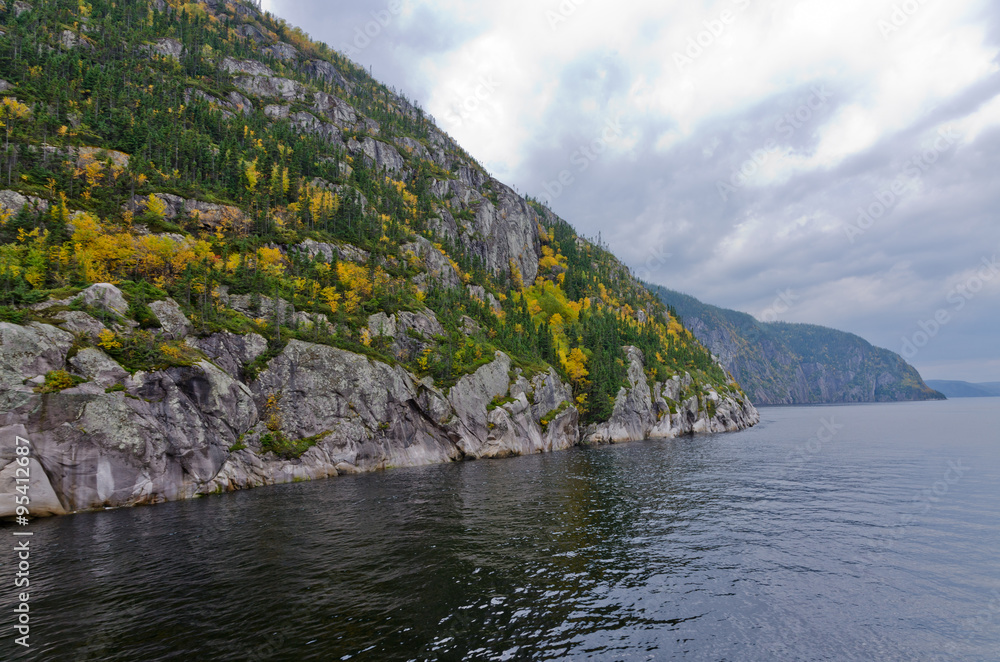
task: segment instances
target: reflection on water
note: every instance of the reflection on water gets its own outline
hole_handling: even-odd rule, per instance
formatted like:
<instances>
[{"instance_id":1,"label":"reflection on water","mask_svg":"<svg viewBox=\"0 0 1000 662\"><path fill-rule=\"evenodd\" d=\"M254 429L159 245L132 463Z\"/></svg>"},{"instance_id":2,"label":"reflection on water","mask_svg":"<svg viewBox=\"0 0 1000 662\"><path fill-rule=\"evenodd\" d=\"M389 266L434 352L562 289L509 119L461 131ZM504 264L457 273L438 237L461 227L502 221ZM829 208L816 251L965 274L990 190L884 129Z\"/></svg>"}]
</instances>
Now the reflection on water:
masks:
<instances>
[{"instance_id":1,"label":"reflection on water","mask_svg":"<svg viewBox=\"0 0 1000 662\"><path fill-rule=\"evenodd\" d=\"M997 399L976 401L826 408L765 409L762 426L744 433L578 450L533 457L432 467L262 489L187 502L76 516L34 523L33 607L35 649L19 659L56 660L662 660L1000 660L1000 573L995 559L1000 543L1000 417ZM830 415L843 426L829 442L804 446ZM944 480L949 460L970 468ZM1 632L10 642L9 618Z\"/></svg>"}]
</instances>

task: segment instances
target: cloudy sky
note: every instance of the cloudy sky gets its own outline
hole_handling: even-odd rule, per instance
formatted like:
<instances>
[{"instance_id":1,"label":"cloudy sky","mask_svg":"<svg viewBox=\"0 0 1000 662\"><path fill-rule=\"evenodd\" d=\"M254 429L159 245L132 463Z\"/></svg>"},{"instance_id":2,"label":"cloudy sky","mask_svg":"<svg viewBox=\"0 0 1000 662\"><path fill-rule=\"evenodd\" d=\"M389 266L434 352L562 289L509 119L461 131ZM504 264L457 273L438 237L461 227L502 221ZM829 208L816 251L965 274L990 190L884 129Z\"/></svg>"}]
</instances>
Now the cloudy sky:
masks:
<instances>
[{"instance_id":1,"label":"cloudy sky","mask_svg":"<svg viewBox=\"0 0 1000 662\"><path fill-rule=\"evenodd\" d=\"M726 0L711 2L630 0L264 0L264 7L342 51L420 104L497 178L546 202L586 236L601 236L642 278L767 319L816 323L846 330L907 356L926 378L1000 381L1000 265L1000 75L1000 6L987 0Z\"/></svg>"}]
</instances>

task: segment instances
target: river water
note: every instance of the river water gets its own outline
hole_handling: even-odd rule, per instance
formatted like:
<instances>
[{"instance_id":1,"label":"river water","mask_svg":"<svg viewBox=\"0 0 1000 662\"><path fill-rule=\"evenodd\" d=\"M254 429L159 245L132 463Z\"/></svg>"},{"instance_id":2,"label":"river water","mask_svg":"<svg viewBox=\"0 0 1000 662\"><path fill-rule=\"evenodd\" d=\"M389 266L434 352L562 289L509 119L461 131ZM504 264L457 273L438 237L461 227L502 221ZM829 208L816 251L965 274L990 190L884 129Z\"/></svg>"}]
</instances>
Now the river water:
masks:
<instances>
[{"instance_id":1,"label":"river water","mask_svg":"<svg viewBox=\"0 0 1000 662\"><path fill-rule=\"evenodd\" d=\"M21 653L13 646L10 608L0 622L0 658L7 660L211 661L318 660L907 660L1000 660L1000 398L907 404L762 409L762 425L746 432L575 450L547 455L402 470L275 487L156 506L83 514L32 523L32 649ZM3 586L11 586L11 551L0 554Z\"/></svg>"}]
</instances>

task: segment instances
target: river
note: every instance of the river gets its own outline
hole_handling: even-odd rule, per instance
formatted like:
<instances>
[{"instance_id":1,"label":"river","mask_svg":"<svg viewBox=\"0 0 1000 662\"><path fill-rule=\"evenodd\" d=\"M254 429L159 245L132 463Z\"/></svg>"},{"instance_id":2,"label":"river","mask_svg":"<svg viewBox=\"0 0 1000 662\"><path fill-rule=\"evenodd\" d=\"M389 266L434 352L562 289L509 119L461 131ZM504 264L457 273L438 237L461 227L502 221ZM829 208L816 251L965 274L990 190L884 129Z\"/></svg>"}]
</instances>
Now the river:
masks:
<instances>
[{"instance_id":1,"label":"river","mask_svg":"<svg viewBox=\"0 0 1000 662\"><path fill-rule=\"evenodd\" d=\"M857 406L764 408L761 425L746 432L591 448L527 457L426 467L272 487L187 501L33 521L31 650L14 650L10 607L4 609L0 658L14 660L190 661L341 660L817 660L1000 660L1000 399ZM12 584L12 551L0 554L3 584Z\"/></svg>"}]
</instances>

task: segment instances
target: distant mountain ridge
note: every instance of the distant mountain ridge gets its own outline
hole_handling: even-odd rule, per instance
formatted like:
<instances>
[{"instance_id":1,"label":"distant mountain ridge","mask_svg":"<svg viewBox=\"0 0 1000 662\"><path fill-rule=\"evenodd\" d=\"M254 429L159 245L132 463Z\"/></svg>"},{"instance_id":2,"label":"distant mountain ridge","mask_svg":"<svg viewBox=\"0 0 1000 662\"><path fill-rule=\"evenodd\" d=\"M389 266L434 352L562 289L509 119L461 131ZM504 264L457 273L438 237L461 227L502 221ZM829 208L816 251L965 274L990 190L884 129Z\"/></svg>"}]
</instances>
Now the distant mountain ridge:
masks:
<instances>
[{"instance_id":1,"label":"distant mountain ridge","mask_svg":"<svg viewBox=\"0 0 1000 662\"><path fill-rule=\"evenodd\" d=\"M951 398L1000 397L1000 382L982 383L971 383L963 381L947 380L927 380L927 385Z\"/></svg>"},{"instance_id":2,"label":"distant mountain ridge","mask_svg":"<svg viewBox=\"0 0 1000 662\"><path fill-rule=\"evenodd\" d=\"M691 296L653 285L654 292L680 315L686 327L713 352L741 385L754 403L761 405L878 402L943 399L945 395L934 390L925 383L917 371L898 354L872 345L859 336L816 325L781 323L763 323L748 314L706 304Z\"/></svg>"}]
</instances>

